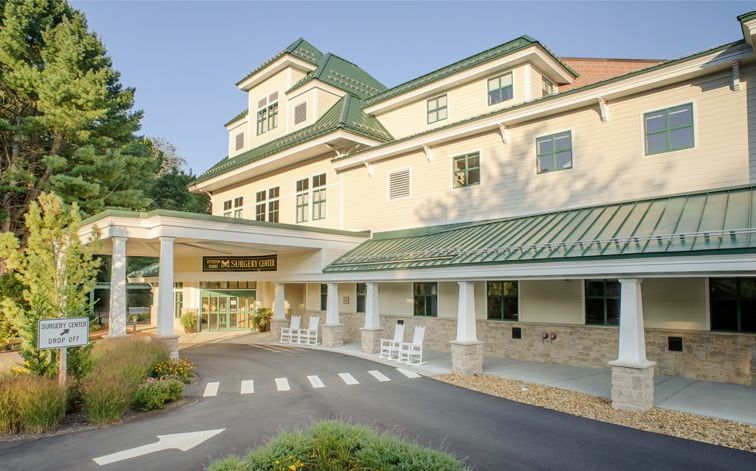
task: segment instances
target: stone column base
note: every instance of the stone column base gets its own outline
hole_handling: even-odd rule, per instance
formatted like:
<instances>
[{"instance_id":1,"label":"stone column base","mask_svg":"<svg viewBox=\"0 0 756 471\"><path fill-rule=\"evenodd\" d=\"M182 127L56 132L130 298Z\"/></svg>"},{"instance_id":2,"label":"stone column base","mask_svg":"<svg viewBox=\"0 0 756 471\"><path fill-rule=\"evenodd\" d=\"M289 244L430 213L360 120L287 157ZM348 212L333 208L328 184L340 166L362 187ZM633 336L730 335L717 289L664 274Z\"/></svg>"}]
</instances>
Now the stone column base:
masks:
<instances>
[{"instance_id":1,"label":"stone column base","mask_svg":"<svg viewBox=\"0 0 756 471\"><path fill-rule=\"evenodd\" d=\"M270 325L270 338L277 340L281 338L281 329L289 326L289 320L285 319L278 319L272 318Z\"/></svg>"},{"instance_id":2,"label":"stone column base","mask_svg":"<svg viewBox=\"0 0 756 471\"><path fill-rule=\"evenodd\" d=\"M383 328L361 328L361 351L368 353L378 353L380 348L380 341L383 334Z\"/></svg>"},{"instance_id":3,"label":"stone column base","mask_svg":"<svg viewBox=\"0 0 756 471\"><path fill-rule=\"evenodd\" d=\"M611 392L612 406L617 409L633 411L644 411L653 407L654 403L654 367L655 363L651 362L641 365L630 365L617 362L610 362L611 372Z\"/></svg>"},{"instance_id":4,"label":"stone column base","mask_svg":"<svg viewBox=\"0 0 756 471\"><path fill-rule=\"evenodd\" d=\"M325 347L338 347L343 346L343 324L326 324L322 326L322 345Z\"/></svg>"},{"instance_id":5,"label":"stone column base","mask_svg":"<svg viewBox=\"0 0 756 471\"><path fill-rule=\"evenodd\" d=\"M483 342L478 341L474 342L463 342L451 341L452 373L465 376L481 374L483 365Z\"/></svg>"},{"instance_id":6,"label":"stone column base","mask_svg":"<svg viewBox=\"0 0 756 471\"><path fill-rule=\"evenodd\" d=\"M178 336L173 335L171 336L160 336L154 337L154 339L164 344L167 348L169 352L171 359L179 359L178 340Z\"/></svg>"}]
</instances>

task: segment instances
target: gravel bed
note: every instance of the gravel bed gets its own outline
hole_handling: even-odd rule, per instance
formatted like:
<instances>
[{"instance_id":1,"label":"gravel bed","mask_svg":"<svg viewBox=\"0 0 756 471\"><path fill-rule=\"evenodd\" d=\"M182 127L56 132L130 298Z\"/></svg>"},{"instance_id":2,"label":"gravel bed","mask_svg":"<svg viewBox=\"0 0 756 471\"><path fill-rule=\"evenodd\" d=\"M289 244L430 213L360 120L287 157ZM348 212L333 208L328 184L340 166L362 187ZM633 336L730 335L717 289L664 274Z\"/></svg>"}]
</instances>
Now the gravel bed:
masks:
<instances>
[{"instance_id":1,"label":"gravel bed","mask_svg":"<svg viewBox=\"0 0 756 471\"><path fill-rule=\"evenodd\" d=\"M623 411L612 408L610 400L578 392L486 375L471 376L465 377L451 374L433 377L434 379L469 389L519 402L525 403L579 416L638 429L747 451L756 453L756 427L722 419L706 417L684 412L667 410L655 407L645 412L635 412Z\"/></svg>"}]
</instances>

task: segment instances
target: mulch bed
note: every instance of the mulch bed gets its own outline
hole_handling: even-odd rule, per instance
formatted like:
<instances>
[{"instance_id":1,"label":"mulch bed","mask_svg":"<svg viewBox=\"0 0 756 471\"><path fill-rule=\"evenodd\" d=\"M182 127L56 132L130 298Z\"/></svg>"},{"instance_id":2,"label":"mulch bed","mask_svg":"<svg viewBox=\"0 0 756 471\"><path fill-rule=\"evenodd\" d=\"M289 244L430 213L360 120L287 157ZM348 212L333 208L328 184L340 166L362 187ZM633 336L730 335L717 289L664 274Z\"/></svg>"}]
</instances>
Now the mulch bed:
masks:
<instances>
[{"instance_id":1,"label":"mulch bed","mask_svg":"<svg viewBox=\"0 0 756 471\"><path fill-rule=\"evenodd\" d=\"M701 416L690 413L668 410L655 407L645 412L637 412L623 411L612 408L610 400L578 392L486 375L471 376L465 377L451 374L433 377L437 380L491 395L587 418L633 428L742 450L756 453L756 427L722 419Z\"/></svg>"}]
</instances>

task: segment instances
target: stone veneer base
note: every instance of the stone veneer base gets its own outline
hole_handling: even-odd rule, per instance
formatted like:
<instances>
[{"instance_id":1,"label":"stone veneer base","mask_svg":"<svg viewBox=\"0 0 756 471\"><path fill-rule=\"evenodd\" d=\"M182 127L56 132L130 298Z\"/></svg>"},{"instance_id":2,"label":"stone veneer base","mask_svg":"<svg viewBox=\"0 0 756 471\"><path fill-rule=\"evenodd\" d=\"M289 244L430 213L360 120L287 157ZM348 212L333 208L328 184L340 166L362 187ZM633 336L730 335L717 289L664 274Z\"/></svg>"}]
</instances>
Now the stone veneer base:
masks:
<instances>
[{"instance_id":1,"label":"stone veneer base","mask_svg":"<svg viewBox=\"0 0 756 471\"><path fill-rule=\"evenodd\" d=\"M451 346L452 369L453 373L464 376L474 375L482 373L483 359L483 342L466 342L464 343L452 341Z\"/></svg>"},{"instance_id":2,"label":"stone veneer base","mask_svg":"<svg viewBox=\"0 0 756 471\"><path fill-rule=\"evenodd\" d=\"M178 340L178 336L173 335L171 336L158 336L154 338L164 344L167 348L169 352L171 359L179 359Z\"/></svg>"},{"instance_id":3,"label":"stone veneer base","mask_svg":"<svg viewBox=\"0 0 756 471\"><path fill-rule=\"evenodd\" d=\"M322 326L322 345L325 347L339 347L343 346L344 342L344 326L341 324L333 324L329 325L327 324Z\"/></svg>"},{"instance_id":4,"label":"stone veneer base","mask_svg":"<svg viewBox=\"0 0 756 471\"><path fill-rule=\"evenodd\" d=\"M644 411L653 407L654 397L654 369L653 362L650 366L636 367L610 363L611 371L611 392L612 406L617 409L633 411Z\"/></svg>"},{"instance_id":5,"label":"stone veneer base","mask_svg":"<svg viewBox=\"0 0 756 471\"><path fill-rule=\"evenodd\" d=\"M270 330L270 334L271 338L275 340L279 340L281 335L281 329L289 326L289 320L285 319L271 319Z\"/></svg>"},{"instance_id":6,"label":"stone veneer base","mask_svg":"<svg viewBox=\"0 0 756 471\"><path fill-rule=\"evenodd\" d=\"M361 351L368 353L378 353L380 349L380 341L382 337L383 333L383 329L380 328L374 329L361 328Z\"/></svg>"}]
</instances>

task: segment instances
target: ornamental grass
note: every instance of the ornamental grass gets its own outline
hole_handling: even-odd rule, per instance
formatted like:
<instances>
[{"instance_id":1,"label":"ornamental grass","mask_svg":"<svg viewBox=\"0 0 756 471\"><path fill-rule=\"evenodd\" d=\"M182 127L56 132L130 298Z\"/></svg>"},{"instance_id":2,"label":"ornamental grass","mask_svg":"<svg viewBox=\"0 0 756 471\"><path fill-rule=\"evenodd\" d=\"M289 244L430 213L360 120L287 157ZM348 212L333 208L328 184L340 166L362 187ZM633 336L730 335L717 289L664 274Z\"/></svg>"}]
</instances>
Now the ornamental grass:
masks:
<instances>
[{"instance_id":1,"label":"ornamental grass","mask_svg":"<svg viewBox=\"0 0 756 471\"><path fill-rule=\"evenodd\" d=\"M56 429L64 417L66 408L66 390L58 384L56 379L44 376L39 376L27 374L0 375L0 433L41 433Z\"/></svg>"}]
</instances>

